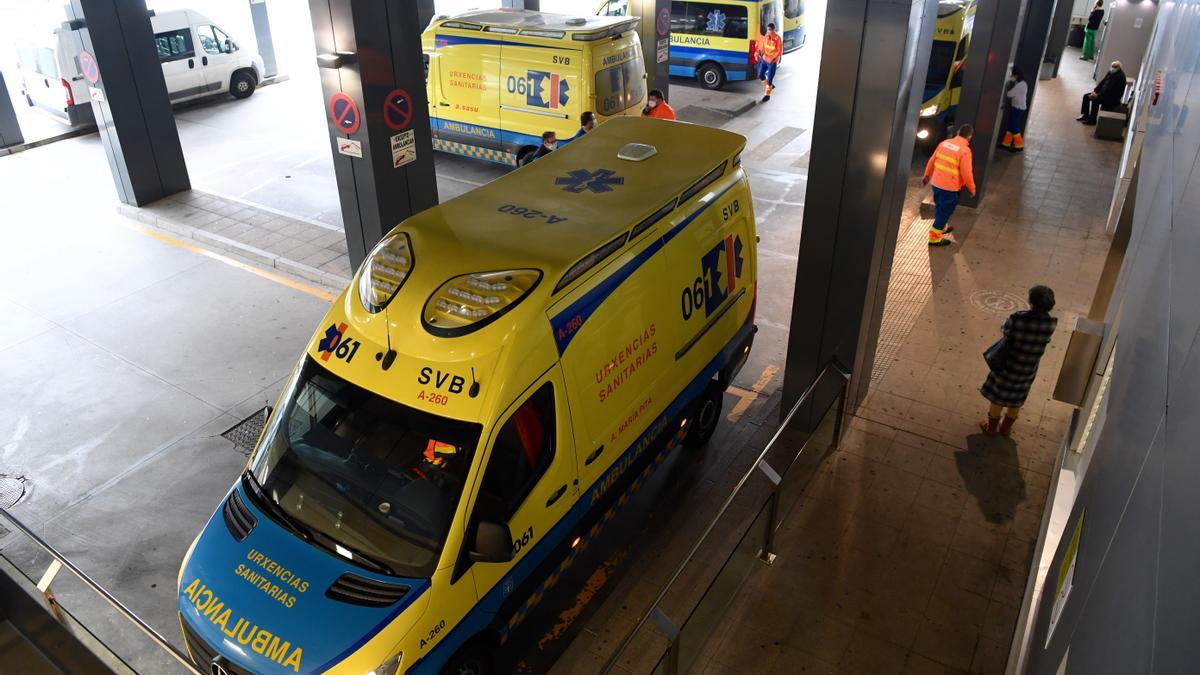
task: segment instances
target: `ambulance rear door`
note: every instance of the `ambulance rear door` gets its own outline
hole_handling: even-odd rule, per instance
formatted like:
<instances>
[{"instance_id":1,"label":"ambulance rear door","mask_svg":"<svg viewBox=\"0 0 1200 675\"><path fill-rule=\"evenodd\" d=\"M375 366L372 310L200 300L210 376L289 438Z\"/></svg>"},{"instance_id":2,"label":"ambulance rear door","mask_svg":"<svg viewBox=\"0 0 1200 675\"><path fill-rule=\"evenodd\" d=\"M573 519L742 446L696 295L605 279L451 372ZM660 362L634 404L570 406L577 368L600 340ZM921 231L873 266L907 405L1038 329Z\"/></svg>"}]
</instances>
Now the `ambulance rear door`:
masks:
<instances>
[{"instance_id":1,"label":"ambulance rear door","mask_svg":"<svg viewBox=\"0 0 1200 675\"><path fill-rule=\"evenodd\" d=\"M538 147L542 132L554 131L560 139L571 138L578 128L581 94L580 76L582 57L582 51L536 45L508 43L503 47L501 69L503 86L500 102L502 126L512 151L519 152L521 148Z\"/></svg>"},{"instance_id":2,"label":"ambulance rear door","mask_svg":"<svg viewBox=\"0 0 1200 675\"><path fill-rule=\"evenodd\" d=\"M628 33L623 38L597 42L591 54L594 73L594 112L603 117L625 114L638 115L645 103L647 93L645 68L640 43L635 33Z\"/></svg>"},{"instance_id":3,"label":"ambulance rear door","mask_svg":"<svg viewBox=\"0 0 1200 675\"><path fill-rule=\"evenodd\" d=\"M435 138L445 141L462 143L497 150L501 148L501 140L499 110L501 81L500 76L501 40L446 33L438 33L435 37L435 52L431 60L436 62L429 72L429 77L437 77L440 91L436 104L437 112L433 125Z\"/></svg>"}]
</instances>

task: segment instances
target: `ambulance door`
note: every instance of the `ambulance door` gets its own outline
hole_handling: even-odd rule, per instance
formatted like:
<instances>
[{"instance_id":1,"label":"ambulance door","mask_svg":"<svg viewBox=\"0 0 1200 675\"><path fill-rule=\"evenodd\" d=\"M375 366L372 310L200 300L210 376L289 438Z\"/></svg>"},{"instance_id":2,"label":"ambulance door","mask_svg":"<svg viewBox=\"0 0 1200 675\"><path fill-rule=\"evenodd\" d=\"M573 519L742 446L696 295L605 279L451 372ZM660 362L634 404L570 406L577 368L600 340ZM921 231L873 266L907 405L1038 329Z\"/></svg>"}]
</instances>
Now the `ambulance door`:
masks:
<instances>
[{"instance_id":1,"label":"ambulance door","mask_svg":"<svg viewBox=\"0 0 1200 675\"><path fill-rule=\"evenodd\" d=\"M540 144L543 131L554 131L560 139L568 139L577 132L582 90L579 75L583 52L517 44L504 44L501 74L504 86L501 96L501 117L504 130L511 140L510 151L518 152L522 149L536 148Z\"/></svg>"},{"instance_id":2,"label":"ambulance door","mask_svg":"<svg viewBox=\"0 0 1200 675\"><path fill-rule=\"evenodd\" d=\"M503 415L491 438L468 529L469 540L483 522L507 524L512 538L513 559L506 563L474 563L471 567L478 593L482 597L531 551L541 543L576 502L578 492L575 451L564 384L559 367L555 366L516 401ZM547 542L548 547L558 542Z\"/></svg>"},{"instance_id":3,"label":"ambulance door","mask_svg":"<svg viewBox=\"0 0 1200 675\"><path fill-rule=\"evenodd\" d=\"M436 75L440 90L436 105L435 137L442 140L493 149L500 148L499 95L500 87L499 70L501 46L497 43L450 34L438 34L435 38Z\"/></svg>"}]
</instances>

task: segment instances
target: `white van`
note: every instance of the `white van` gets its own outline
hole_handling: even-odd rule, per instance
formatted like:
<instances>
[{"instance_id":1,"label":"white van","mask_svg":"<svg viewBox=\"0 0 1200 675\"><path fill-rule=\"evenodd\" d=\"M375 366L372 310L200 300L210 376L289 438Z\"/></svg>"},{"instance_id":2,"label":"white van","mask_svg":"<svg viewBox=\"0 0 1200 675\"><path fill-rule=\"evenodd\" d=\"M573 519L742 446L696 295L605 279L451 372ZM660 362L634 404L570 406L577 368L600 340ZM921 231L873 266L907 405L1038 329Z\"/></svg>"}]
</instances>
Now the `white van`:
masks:
<instances>
[{"instance_id":1,"label":"white van","mask_svg":"<svg viewBox=\"0 0 1200 675\"><path fill-rule=\"evenodd\" d=\"M151 15L151 21L156 51L162 68L169 97L173 103L226 92L237 98L249 98L263 77L264 66L261 56L254 51L242 49L230 35L196 10L174 10ZM53 31L52 47L25 46L19 48L19 65L23 92L29 105L44 108L76 124L92 121L88 85L80 69L78 57L83 45L79 34L63 26Z\"/></svg>"}]
</instances>

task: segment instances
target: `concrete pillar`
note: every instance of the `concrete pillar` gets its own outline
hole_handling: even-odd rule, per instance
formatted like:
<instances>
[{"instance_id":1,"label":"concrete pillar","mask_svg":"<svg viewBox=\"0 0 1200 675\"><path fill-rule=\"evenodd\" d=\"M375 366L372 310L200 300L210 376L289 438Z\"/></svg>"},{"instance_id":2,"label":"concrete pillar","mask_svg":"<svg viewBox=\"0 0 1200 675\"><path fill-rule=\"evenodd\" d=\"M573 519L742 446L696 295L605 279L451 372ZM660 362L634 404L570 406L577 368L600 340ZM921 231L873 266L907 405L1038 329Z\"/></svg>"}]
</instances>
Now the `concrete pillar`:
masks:
<instances>
[{"instance_id":1,"label":"concrete pillar","mask_svg":"<svg viewBox=\"0 0 1200 675\"><path fill-rule=\"evenodd\" d=\"M821 169L810 173L800 242L784 383L784 410L791 406L833 357L850 367L854 375L849 400L855 406L865 396L869 382L915 140L917 121L938 7L938 0L838 0L828 4L821 63L841 65L820 69L810 165ZM815 411L823 411L832 394L827 390L817 392Z\"/></svg>"},{"instance_id":2,"label":"concrete pillar","mask_svg":"<svg viewBox=\"0 0 1200 675\"><path fill-rule=\"evenodd\" d=\"M367 253L388 231L410 216L438 203L431 139L417 3L382 0L309 0L323 93L322 105L326 113L350 261L357 268Z\"/></svg>"},{"instance_id":3,"label":"concrete pillar","mask_svg":"<svg viewBox=\"0 0 1200 675\"><path fill-rule=\"evenodd\" d=\"M272 78L278 74L278 70L267 8L266 0L249 0L249 5L258 51L264 62L264 78Z\"/></svg>"},{"instance_id":4,"label":"concrete pillar","mask_svg":"<svg viewBox=\"0 0 1200 675\"><path fill-rule=\"evenodd\" d=\"M148 11L144 0L72 0L67 9L69 27L77 29L85 54L80 55L81 62L91 62L83 71L88 80L94 115L121 201L130 205L140 206L190 188L190 182L160 63L157 54Z\"/></svg>"},{"instance_id":5,"label":"concrete pillar","mask_svg":"<svg viewBox=\"0 0 1200 675\"><path fill-rule=\"evenodd\" d=\"M647 76L647 91L657 88L663 91L665 96L669 101L669 57L671 0L629 0L629 14L641 18L639 31L643 52L643 59Z\"/></svg>"},{"instance_id":6,"label":"concrete pillar","mask_svg":"<svg viewBox=\"0 0 1200 675\"><path fill-rule=\"evenodd\" d=\"M6 87L3 73L0 73L0 148L4 148L23 144L24 141L10 96Z\"/></svg>"},{"instance_id":7,"label":"concrete pillar","mask_svg":"<svg viewBox=\"0 0 1200 675\"><path fill-rule=\"evenodd\" d=\"M1025 10L1029 0L979 0L967 59L959 105L955 120L957 124L971 124L976 128L972 143L974 176L977 186L976 198L972 199L965 191L960 197L960 205L976 206L986 193L989 172L1003 121L1002 108L1006 83L1016 49L1018 28L1023 25ZM1031 90L1037 75L1025 71Z\"/></svg>"},{"instance_id":8,"label":"concrete pillar","mask_svg":"<svg viewBox=\"0 0 1200 675\"><path fill-rule=\"evenodd\" d=\"M1028 88L1028 96L1029 110L1032 111L1041 68L1046 53L1047 43L1056 4L1059 4L1059 0L1028 0L1023 23L1018 36L1018 43L1014 58L1014 65L1019 66L1024 74ZM1028 116L1025 121L1027 125Z\"/></svg>"}]
</instances>

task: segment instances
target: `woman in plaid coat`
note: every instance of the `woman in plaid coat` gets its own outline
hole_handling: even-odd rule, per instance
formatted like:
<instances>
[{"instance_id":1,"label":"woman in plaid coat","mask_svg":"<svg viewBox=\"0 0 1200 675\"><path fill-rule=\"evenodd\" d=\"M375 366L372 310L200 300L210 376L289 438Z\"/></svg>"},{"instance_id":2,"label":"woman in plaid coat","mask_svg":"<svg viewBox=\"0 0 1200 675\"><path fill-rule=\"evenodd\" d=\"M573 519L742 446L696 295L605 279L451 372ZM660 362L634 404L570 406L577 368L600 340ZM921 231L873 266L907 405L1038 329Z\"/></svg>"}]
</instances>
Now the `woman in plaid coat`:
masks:
<instances>
[{"instance_id":1,"label":"woman in plaid coat","mask_svg":"<svg viewBox=\"0 0 1200 675\"><path fill-rule=\"evenodd\" d=\"M1035 380L1040 360L1056 328L1057 319L1048 313L1056 303L1052 289L1039 285L1029 289L1030 310L1012 313L1003 325L1004 343L1002 363L998 369L991 369L981 389L982 395L991 402L987 419L980 422L981 429L987 434L1009 436L1012 428Z\"/></svg>"}]
</instances>

